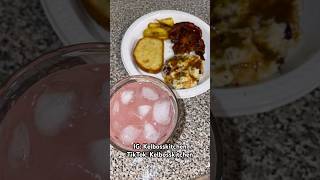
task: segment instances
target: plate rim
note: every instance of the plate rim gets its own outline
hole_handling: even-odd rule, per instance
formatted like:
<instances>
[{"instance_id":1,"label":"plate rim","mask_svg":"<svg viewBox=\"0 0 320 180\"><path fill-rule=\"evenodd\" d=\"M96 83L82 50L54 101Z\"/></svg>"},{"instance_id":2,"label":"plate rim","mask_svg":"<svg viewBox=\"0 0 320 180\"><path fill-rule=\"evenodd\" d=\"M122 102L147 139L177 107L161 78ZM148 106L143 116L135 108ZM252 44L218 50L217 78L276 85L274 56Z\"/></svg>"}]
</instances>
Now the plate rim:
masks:
<instances>
[{"instance_id":1,"label":"plate rim","mask_svg":"<svg viewBox=\"0 0 320 180\"><path fill-rule=\"evenodd\" d=\"M318 70L320 66L320 51L317 51L312 57L302 64L289 72L280 76L255 85L236 88L224 89L219 89L213 90L213 96L211 99L214 105L211 107L216 117L233 117L267 112L288 104L299 99L319 86L320 82L320 71ZM239 103L246 101L248 103L241 104ZM233 99L232 103L227 101ZM237 99L236 95L240 95ZM302 85L301 82L305 82ZM222 102L221 99L225 99Z\"/></svg>"},{"instance_id":2,"label":"plate rim","mask_svg":"<svg viewBox=\"0 0 320 180\"><path fill-rule=\"evenodd\" d=\"M127 63L126 62L124 53L126 48L125 45L124 41L128 39L129 38L130 30L132 29L139 23L150 16L153 16L157 14L163 13L170 13L183 14L187 16L189 16L195 19L202 24L203 24L208 31L210 36L210 26L204 21L198 17L189 13L183 11L175 10L156 10L158 11L153 11L143 15L138 18L132 23L131 24L124 34L122 39L121 42L121 60L124 67L126 71L130 76L133 75L138 75L142 74L140 73L135 69L131 69ZM190 98L200 95L210 90L210 71L208 74L208 79L204 81L200 84L192 88L179 90L172 90L176 93L177 97L181 99ZM210 52L207 52L208 54L209 59L208 59L210 62Z\"/></svg>"},{"instance_id":3,"label":"plate rim","mask_svg":"<svg viewBox=\"0 0 320 180\"><path fill-rule=\"evenodd\" d=\"M60 1L40 0L41 5L44 12L51 26L61 41L64 45L68 45L81 43L102 42L110 42L109 38L104 39L100 39L91 34L89 29L82 23L79 23L73 22L77 24L75 29L81 29L81 32L86 32L81 36L85 39L87 39L86 41L82 41L79 39L71 38L67 35L71 33L70 32L65 30L63 24L60 22L59 24L59 19L56 14L58 13L52 13L53 11L56 7L51 7L48 5L48 1L55 3L62 3L70 5L70 4L74 2L69 0ZM93 30L94 28L97 32L102 31L103 28L99 28L99 26L95 21L91 19L90 23L94 25ZM78 21L82 21L80 17L75 13L71 13L78 17ZM105 31L106 35L106 37L110 36L109 32Z\"/></svg>"}]
</instances>

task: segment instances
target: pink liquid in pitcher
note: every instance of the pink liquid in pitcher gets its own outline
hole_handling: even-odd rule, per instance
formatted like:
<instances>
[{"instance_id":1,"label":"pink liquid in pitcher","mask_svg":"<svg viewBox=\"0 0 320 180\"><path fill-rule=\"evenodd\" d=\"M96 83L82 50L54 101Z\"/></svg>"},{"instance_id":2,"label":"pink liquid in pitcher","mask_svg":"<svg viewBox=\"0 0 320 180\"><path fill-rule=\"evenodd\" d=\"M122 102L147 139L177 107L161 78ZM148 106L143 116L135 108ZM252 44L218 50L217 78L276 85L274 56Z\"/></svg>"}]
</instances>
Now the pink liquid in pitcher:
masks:
<instances>
[{"instance_id":1,"label":"pink liquid in pitcher","mask_svg":"<svg viewBox=\"0 0 320 180\"><path fill-rule=\"evenodd\" d=\"M31 87L17 100L1 123L0 142L0 179L9 180L80 180L100 180L105 179L105 174L107 151L106 153L107 121L106 114L107 108L107 99L103 98L107 95L106 86L106 78L107 70L105 65L82 65L73 68L56 72L42 79Z\"/></svg>"},{"instance_id":2,"label":"pink liquid in pitcher","mask_svg":"<svg viewBox=\"0 0 320 180\"><path fill-rule=\"evenodd\" d=\"M110 128L111 126L110 134L111 140L118 146L127 150L133 150L133 143L145 144L143 143L152 144L150 143L160 144L164 143L172 133L176 123L174 120L175 111L173 102L167 91L163 89L151 82L133 82L123 86L116 92L115 92L111 98L110 109Z\"/></svg>"}]
</instances>

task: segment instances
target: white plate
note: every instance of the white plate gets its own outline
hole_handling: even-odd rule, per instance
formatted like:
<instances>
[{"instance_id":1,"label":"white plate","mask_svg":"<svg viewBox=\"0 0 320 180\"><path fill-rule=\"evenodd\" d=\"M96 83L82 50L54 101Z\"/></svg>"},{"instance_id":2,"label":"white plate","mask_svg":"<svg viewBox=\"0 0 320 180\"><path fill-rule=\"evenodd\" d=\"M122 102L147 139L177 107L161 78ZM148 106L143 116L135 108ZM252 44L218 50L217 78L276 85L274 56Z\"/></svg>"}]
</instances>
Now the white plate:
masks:
<instances>
[{"instance_id":1,"label":"white plate","mask_svg":"<svg viewBox=\"0 0 320 180\"><path fill-rule=\"evenodd\" d=\"M87 14L80 1L68 0L41 0L41 3L47 17L56 33L64 45L68 45L72 44L92 42L109 42L109 32L106 31L101 27Z\"/></svg>"},{"instance_id":2,"label":"white plate","mask_svg":"<svg viewBox=\"0 0 320 180\"><path fill-rule=\"evenodd\" d=\"M265 82L262 82L256 85L245 87L236 88L216 89L213 90L214 98L214 103L213 110L216 116L234 116L245 115L269 111L280 106L284 105L297 99L308 93L318 86L320 82L320 21L318 20L320 17L320 12L318 7L320 7L320 1L316 0L308 0L302 1L300 18L302 34L300 42L297 48L291 50L285 64L284 63L282 75Z\"/></svg>"},{"instance_id":3,"label":"white plate","mask_svg":"<svg viewBox=\"0 0 320 180\"><path fill-rule=\"evenodd\" d=\"M209 25L197 17L187 13L179 11L171 10L160 10L145 15L136 20L127 30L122 40L121 49L121 55L122 61L127 72L131 75L147 75L155 77L163 80L161 73L155 74L146 73L136 66L133 57L133 50L137 42L143 35L143 30L148 27L148 23L153 22L157 19L172 17L176 23L181 22L192 22L202 30L202 37L206 46L204 55L205 59L205 65L204 67L205 71L203 77L197 86L189 89L177 90L175 92L179 98L188 98L196 96L205 92L210 89L210 29ZM170 41L166 39L165 44L165 49L164 56L165 60L166 60L174 55L173 51L171 47L172 45Z\"/></svg>"}]
</instances>

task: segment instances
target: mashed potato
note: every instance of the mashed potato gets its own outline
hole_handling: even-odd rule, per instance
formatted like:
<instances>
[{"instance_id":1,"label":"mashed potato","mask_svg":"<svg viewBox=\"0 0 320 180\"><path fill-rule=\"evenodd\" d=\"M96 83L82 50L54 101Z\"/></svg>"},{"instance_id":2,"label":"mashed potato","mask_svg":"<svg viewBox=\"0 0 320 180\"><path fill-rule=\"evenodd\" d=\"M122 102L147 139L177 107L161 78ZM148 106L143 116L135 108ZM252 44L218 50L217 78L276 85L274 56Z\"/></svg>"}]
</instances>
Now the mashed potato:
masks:
<instances>
[{"instance_id":1,"label":"mashed potato","mask_svg":"<svg viewBox=\"0 0 320 180\"><path fill-rule=\"evenodd\" d=\"M234 86L249 85L271 77L278 72L286 57L289 49L294 46L299 38L298 7L298 0L266 0L262 3L258 0L216 0L212 10L213 17L210 17L213 21L211 41L212 43L211 57L212 65L212 78L214 87Z\"/></svg>"}]
</instances>

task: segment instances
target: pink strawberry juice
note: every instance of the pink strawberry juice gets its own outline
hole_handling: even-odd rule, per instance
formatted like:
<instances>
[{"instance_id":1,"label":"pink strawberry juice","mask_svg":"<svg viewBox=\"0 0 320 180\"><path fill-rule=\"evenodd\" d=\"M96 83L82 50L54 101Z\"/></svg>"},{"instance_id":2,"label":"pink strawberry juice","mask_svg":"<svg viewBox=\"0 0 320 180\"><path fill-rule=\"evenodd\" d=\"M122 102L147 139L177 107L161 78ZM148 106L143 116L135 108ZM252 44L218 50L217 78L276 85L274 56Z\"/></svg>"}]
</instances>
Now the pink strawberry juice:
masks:
<instances>
[{"instance_id":1,"label":"pink strawberry juice","mask_svg":"<svg viewBox=\"0 0 320 180\"><path fill-rule=\"evenodd\" d=\"M56 72L42 79L29 88L15 103L6 115L5 119L1 122L0 143L0 179L13 180L29 179L36 180L52 180L56 179L65 180L75 179L80 180L97 180L104 179L106 160L102 160L107 156L105 149L107 142L107 132L106 128L107 124L106 116L107 112L106 87L106 78L107 70L105 65L82 65L73 68Z\"/></svg>"},{"instance_id":2,"label":"pink strawberry juice","mask_svg":"<svg viewBox=\"0 0 320 180\"><path fill-rule=\"evenodd\" d=\"M128 150L133 150L133 143L145 144L144 143L150 144L153 143L158 144L162 144L168 139L176 125L176 116L177 110L174 99L171 95L170 92L152 82L131 82L124 85L112 95L110 105L110 135L111 141L121 148Z\"/></svg>"}]
</instances>

